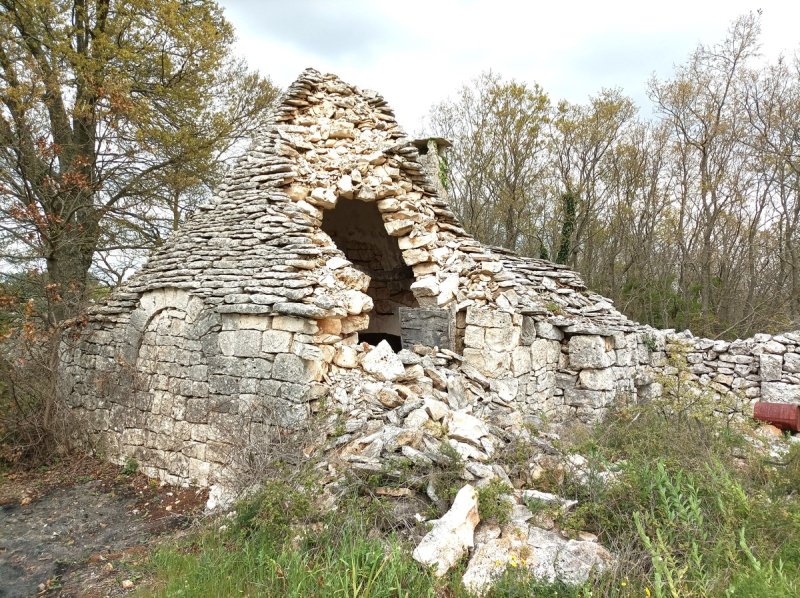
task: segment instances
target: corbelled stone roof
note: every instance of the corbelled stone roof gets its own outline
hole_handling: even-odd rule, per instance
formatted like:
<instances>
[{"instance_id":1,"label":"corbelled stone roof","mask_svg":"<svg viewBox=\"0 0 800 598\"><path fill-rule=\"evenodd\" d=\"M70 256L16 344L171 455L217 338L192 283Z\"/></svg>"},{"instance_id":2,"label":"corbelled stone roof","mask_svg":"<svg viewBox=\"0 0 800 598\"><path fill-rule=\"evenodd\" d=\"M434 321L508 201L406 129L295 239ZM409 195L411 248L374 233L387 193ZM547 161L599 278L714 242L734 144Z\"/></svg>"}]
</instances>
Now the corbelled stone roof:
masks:
<instances>
[{"instance_id":1,"label":"corbelled stone roof","mask_svg":"<svg viewBox=\"0 0 800 598\"><path fill-rule=\"evenodd\" d=\"M405 262L414 268L415 282L412 288L420 303L442 306L455 303L490 304L531 314L550 314L556 324L588 330L611 328L629 330L638 327L614 309L608 299L587 292L579 275L565 267L544 260L519 257L501 249L484 247L467 234L425 173L416 143L405 136L384 99L379 94L344 83L337 77L308 69L290 86L250 151L235 165L210 204L204 206L161 247L154 251L144 269L97 312L112 315L130 308L142 292L160 288L183 288L224 312L269 314L278 313L316 318L347 315L342 306L342 293L354 290L365 291L370 279L340 260L345 257L321 227L323 210L333 207L340 197L377 203L388 233L398 238Z\"/></svg>"}]
</instances>

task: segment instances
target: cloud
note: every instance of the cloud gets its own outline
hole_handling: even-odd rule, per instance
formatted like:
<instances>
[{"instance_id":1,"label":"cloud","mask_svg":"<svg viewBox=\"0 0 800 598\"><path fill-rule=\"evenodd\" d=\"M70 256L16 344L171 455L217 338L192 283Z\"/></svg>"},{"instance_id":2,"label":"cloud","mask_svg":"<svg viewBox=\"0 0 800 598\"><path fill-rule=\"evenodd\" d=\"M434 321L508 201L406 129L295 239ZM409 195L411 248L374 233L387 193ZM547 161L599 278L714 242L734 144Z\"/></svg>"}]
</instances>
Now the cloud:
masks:
<instances>
[{"instance_id":1,"label":"cloud","mask_svg":"<svg viewBox=\"0 0 800 598\"><path fill-rule=\"evenodd\" d=\"M734 18L752 9L750 0L699 2L695 0L673 0L663 5L631 0L604 3L593 0L543 3L512 0L404 0L400 2L380 2L373 0L220 0L239 35L238 49L252 65L272 77L277 84L285 87L307 66L336 73L351 83L381 92L395 109L398 119L409 131L417 131L430 106L450 96L483 71L491 69L504 77L530 83L538 82L552 98L581 102L605 87L620 87L649 112L646 88L650 76L670 77L674 65L683 63L698 43L720 42ZM800 4L776 0L761 0L764 9L762 38L767 56L773 57L781 50L791 55L800 41L795 25L800 19Z\"/></svg>"},{"instance_id":2,"label":"cloud","mask_svg":"<svg viewBox=\"0 0 800 598\"><path fill-rule=\"evenodd\" d=\"M365 7L363 2L349 1L300 0L264 2L260 0L235 0L223 4L228 7L234 22L246 23L242 29L250 30L257 28L259 34L306 54L326 56L333 59L342 59L352 56L369 56L397 39L399 33L392 25L391 19L384 18L381 10L376 10L377 3Z\"/></svg>"}]
</instances>

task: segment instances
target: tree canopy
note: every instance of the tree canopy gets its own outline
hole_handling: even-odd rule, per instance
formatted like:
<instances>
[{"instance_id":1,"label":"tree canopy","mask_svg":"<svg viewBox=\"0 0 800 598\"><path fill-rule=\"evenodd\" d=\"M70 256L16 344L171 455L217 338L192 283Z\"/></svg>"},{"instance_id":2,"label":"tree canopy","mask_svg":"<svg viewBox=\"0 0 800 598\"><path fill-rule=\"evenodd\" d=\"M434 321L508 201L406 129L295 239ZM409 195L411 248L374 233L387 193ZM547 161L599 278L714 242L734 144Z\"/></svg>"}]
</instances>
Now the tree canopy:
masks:
<instances>
[{"instance_id":1,"label":"tree canopy","mask_svg":"<svg viewBox=\"0 0 800 598\"><path fill-rule=\"evenodd\" d=\"M434 133L456 142L450 161L454 206L468 229L483 241L563 262L580 271L590 288L611 297L627 315L658 327L687 328L704 335L741 336L796 327L800 314L800 65L800 58L766 64L759 60L760 15L754 12L735 20L722 42L699 46L669 77L650 81L653 117L639 115L633 101L618 90L602 90L585 103L551 102L542 88L487 73L464 87L455 98L433 106L430 121Z\"/></svg>"},{"instance_id":2,"label":"tree canopy","mask_svg":"<svg viewBox=\"0 0 800 598\"><path fill-rule=\"evenodd\" d=\"M0 250L5 261L26 269L42 266L53 321L75 314L87 298L88 274L93 265L119 278L125 252L160 243L218 180L222 157L259 127L266 109L278 94L270 81L250 72L232 53L234 33L218 5L210 0L0 0Z\"/></svg>"}]
</instances>

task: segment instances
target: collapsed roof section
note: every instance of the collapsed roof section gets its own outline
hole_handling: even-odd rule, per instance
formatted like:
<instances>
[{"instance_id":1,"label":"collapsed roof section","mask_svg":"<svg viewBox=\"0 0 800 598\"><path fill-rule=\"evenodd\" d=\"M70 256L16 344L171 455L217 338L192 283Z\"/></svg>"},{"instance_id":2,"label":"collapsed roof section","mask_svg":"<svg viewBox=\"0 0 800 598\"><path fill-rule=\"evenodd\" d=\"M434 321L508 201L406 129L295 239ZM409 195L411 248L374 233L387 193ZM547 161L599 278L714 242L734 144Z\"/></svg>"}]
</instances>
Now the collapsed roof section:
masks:
<instances>
[{"instance_id":1,"label":"collapsed roof section","mask_svg":"<svg viewBox=\"0 0 800 598\"><path fill-rule=\"evenodd\" d=\"M160 288L182 288L223 313L278 314L316 318L340 318L358 316L371 308L370 298L357 296L367 292L370 268L357 268L322 226L325 212L336 208L338 202L366 202L376 205L386 234L395 239L404 263L413 273L410 288L418 306L441 307L493 304L531 314L552 315L564 326L635 329L635 325L615 310L607 299L587 293L579 276L565 267L542 260L523 258L483 246L465 232L427 174L419 154L421 143L407 139L382 96L345 83L337 77L308 69L292 84L253 148L238 161L210 204L205 205L161 247L154 251L146 266L113 300L96 311L109 315L132 308L141 293ZM354 330L368 324L352 322Z\"/></svg>"}]
</instances>

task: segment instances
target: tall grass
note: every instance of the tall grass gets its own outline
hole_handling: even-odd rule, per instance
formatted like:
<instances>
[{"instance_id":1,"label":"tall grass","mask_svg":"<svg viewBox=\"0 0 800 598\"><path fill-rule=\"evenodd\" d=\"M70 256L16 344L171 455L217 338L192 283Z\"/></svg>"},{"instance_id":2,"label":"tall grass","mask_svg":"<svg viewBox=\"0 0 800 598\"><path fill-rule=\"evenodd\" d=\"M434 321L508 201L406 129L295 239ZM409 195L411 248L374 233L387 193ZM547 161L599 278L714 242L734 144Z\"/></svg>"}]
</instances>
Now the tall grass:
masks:
<instances>
[{"instance_id":1,"label":"tall grass","mask_svg":"<svg viewBox=\"0 0 800 598\"><path fill-rule=\"evenodd\" d=\"M621 472L615 483L580 485L566 481L561 490L581 500L581 505L564 523L568 528L593 530L618 557L616 569L604 577L597 589L606 594L670 597L697 596L800 596L800 496L793 490L800 481L797 468L792 467L800 448L794 447L783 465L776 465L751 447L742 431L721 427L716 419L675 418L656 408L647 406L614 411L574 448L595 456L594 463L623 460Z\"/></svg>"},{"instance_id":2,"label":"tall grass","mask_svg":"<svg viewBox=\"0 0 800 598\"><path fill-rule=\"evenodd\" d=\"M580 501L579 507L557 518L565 531L592 530L616 556L616 566L579 587L543 582L518 569L508 570L487 596L638 597L730 596L777 597L800 596L800 495L800 446L796 445L779 465L753 449L742 431L718 425L718 419L677 416L651 405L615 410L599 425L572 440L563 450L585 454L596 473L579 481L566 476L546 489ZM188 540L167 544L154 552L150 566L155 582L148 591L155 596L439 597L467 598L460 580L466 560L444 579L437 579L410 557L414 539L380 531L387 517L386 504L372 494L344 498L335 514L320 515L314 507L315 483L267 482L259 494L237 506L237 516L217 522ZM484 490L483 515L501 520L495 489ZM620 470L614 481L605 481L599 473L614 461Z\"/></svg>"}]
</instances>

